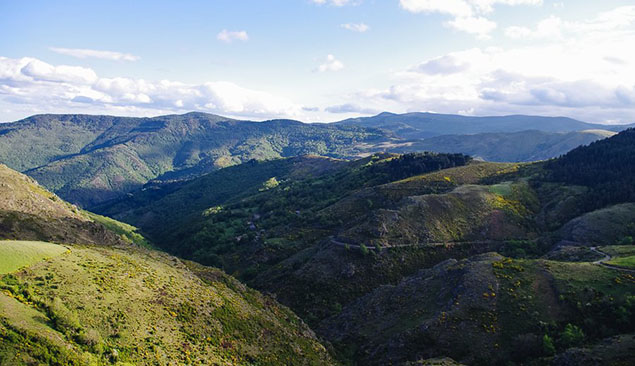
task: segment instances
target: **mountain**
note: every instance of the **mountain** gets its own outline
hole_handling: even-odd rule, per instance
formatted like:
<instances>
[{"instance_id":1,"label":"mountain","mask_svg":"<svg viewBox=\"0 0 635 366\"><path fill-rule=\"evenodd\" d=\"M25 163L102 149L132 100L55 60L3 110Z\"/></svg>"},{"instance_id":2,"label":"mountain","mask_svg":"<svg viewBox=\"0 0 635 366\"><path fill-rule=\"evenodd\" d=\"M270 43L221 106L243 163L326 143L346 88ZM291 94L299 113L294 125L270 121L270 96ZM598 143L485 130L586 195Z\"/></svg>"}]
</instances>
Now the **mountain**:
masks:
<instances>
[{"instance_id":1,"label":"mountain","mask_svg":"<svg viewBox=\"0 0 635 366\"><path fill-rule=\"evenodd\" d=\"M335 365L334 361L309 328L291 311L218 270L175 258L167 254L135 245L138 234L126 231L130 226L82 211L58 198L31 179L4 166L0 166L0 238L17 239L0 241L0 365L154 365L158 364L291 365Z\"/></svg>"},{"instance_id":2,"label":"mountain","mask_svg":"<svg viewBox=\"0 0 635 366\"><path fill-rule=\"evenodd\" d=\"M634 130L627 130L614 136L574 150L555 160L536 163L495 163L474 161L460 154L379 154L348 162L322 158L298 158L252 163L224 169L179 185L152 186L100 207L99 211L138 226L160 247L184 258L219 267L290 307L333 347L339 360L348 364L407 365L447 356L470 365L527 364L628 364L634 343L635 280L632 276L633 251L629 249L635 229L632 225ZM615 223L609 235L597 230L605 222ZM590 248L600 242L604 247Z\"/></svg>"},{"instance_id":3,"label":"mountain","mask_svg":"<svg viewBox=\"0 0 635 366\"><path fill-rule=\"evenodd\" d=\"M396 115L385 113L372 118L351 120L332 124L310 124L287 120L274 120L262 122L242 121L204 113L188 113L147 118L77 115L37 115L17 122L0 124L0 162L28 175L64 199L85 208L89 208L139 189L149 182L160 183L189 180L221 168L246 162L253 159L263 160L312 154L335 158L352 159L380 152L415 152L424 150L470 154L486 160L511 162L556 157L581 144L586 144L611 134L591 128L619 128L585 123L569 119L523 116L497 117L468 117L447 115L421 114Z\"/></svg>"},{"instance_id":4,"label":"mountain","mask_svg":"<svg viewBox=\"0 0 635 366\"><path fill-rule=\"evenodd\" d=\"M0 161L13 168L24 172L65 199L85 207L114 198L140 187L151 179L173 180L194 177L219 168L255 159L261 160L281 157L314 154L336 157L352 157L360 154L362 145L388 140L387 136L379 131L350 126L341 126L322 124L308 124L287 120L276 120L264 122L239 121L204 113L190 113L183 115L173 115L150 118L131 118L104 116L70 115L39 115L17 122L0 125Z\"/></svg>"},{"instance_id":5,"label":"mountain","mask_svg":"<svg viewBox=\"0 0 635 366\"><path fill-rule=\"evenodd\" d=\"M528 162L548 159L560 156L581 145L587 145L595 141L615 135L615 132L604 130L590 130L567 132L548 132L534 130L504 133L481 133L470 135L445 135L427 138L423 140L400 143L399 147L388 148L389 152L402 153L414 151L430 151L450 153L464 153L487 161L510 162Z\"/></svg>"},{"instance_id":6,"label":"mountain","mask_svg":"<svg viewBox=\"0 0 635 366\"><path fill-rule=\"evenodd\" d=\"M602 129L614 131L620 131L630 126L610 126L583 122L564 117L548 117L519 115L503 116L480 117L427 113L416 113L396 114L384 112L376 116L348 119L337 123L341 125L358 126L377 128L392 132L397 136L406 139L423 139L436 136L445 135L489 133L516 132L531 130L546 132L564 132L581 131L593 129Z\"/></svg>"}]
</instances>

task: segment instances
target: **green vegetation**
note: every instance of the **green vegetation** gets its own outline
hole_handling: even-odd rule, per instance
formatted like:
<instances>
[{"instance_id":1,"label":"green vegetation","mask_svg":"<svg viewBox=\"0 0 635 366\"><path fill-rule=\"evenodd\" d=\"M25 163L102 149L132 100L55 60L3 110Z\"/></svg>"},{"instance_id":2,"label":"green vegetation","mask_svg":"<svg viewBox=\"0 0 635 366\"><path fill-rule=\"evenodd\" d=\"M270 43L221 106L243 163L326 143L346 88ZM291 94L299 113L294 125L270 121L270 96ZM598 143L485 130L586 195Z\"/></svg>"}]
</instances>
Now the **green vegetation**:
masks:
<instances>
[{"instance_id":1,"label":"green vegetation","mask_svg":"<svg viewBox=\"0 0 635 366\"><path fill-rule=\"evenodd\" d=\"M262 122L239 121L203 113L190 113L183 115L174 115L151 118L134 118L76 115L41 115L0 126L0 160L15 169L26 172L42 184L68 201L87 207L112 199L121 197L126 193L142 187L147 182L154 179L170 181L196 177L220 168L245 162L311 154L325 156L350 158L366 152L366 147L391 140L388 134L375 129L327 124L308 124L287 120L277 120Z\"/></svg>"},{"instance_id":2,"label":"green vegetation","mask_svg":"<svg viewBox=\"0 0 635 366\"><path fill-rule=\"evenodd\" d=\"M38 262L61 254L68 250L65 246L43 242L21 241L6 241L0 241L0 274L4 274L9 273Z\"/></svg>"},{"instance_id":3,"label":"green vegetation","mask_svg":"<svg viewBox=\"0 0 635 366\"><path fill-rule=\"evenodd\" d=\"M583 123L572 119L518 116L475 118L457 116L425 114L392 115L384 114L368 119L343 121L335 124L308 124L287 120L275 120L262 122L240 121L204 113L190 113L149 118L76 115L39 115L0 126L0 161L17 170L28 174L52 191L69 201L89 208L110 200L119 198L153 180L168 182L191 179L221 168L255 160L263 160L311 154L339 158L352 158L380 152L401 153L427 151L468 154L494 161L525 161L555 157L577 146L608 136L612 132L597 130L610 127ZM449 134L469 134L461 136L429 137ZM557 133L562 131L576 131L565 134ZM474 135L483 131L491 134Z\"/></svg>"},{"instance_id":4,"label":"green vegetation","mask_svg":"<svg viewBox=\"0 0 635 366\"><path fill-rule=\"evenodd\" d=\"M560 158L549 162L545 166L549 174L548 179L573 185L582 185L590 188L588 199L583 202L584 209L588 211L604 207L610 204L635 201L635 157L632 153L635 145L635 129L631 128L620 133L612 138L595 142L587 146L577 148Z\"/></svg>"},{"instance_id":5,"label":"green vegetation","mask_svg":"<svg viewBox=\"0 0 635 366\"><path fill-rule=\"evenodd\" d=\"M475 162L463 154L376 154L354 161L309 156L263 161L251 160L233 167L235 155L265 160L288 148L287 140L261 140L251 135L210 163L210 148L192 140L167 167L153 168L154 175L179 166L178 173L167 173L143 189L98 206L98 212L127 222L132 226L81 211L52 195L24 176L6 173L8 187L0 198L6 202L0 233L5 236L23 234L72 238L76 244L111 235L110 247L71 245L71 253L43 260L2 277L0 300L0 352L16 363L66 363L195 364L205 362L240 365L333 364L330 355L300 318L309 323L343 365L381 365L454 364L445 356L469 365L502 365L585 364L587 360L621 366L632 361L635 327L635 278L629 270L608 265L633 266L633 158L635 151L631 129L608 139L576 150L556 160L531 164ZM170 127L173 120L131 120L102 135L86 152L114 148L133 160L151 152L140 148L149 141L166 150L154 133ZM189 126L208 123L229 130L241 122L191 115L173 117ZM262 296L227 275L201 265L214 265L274 297ZM183 260L143 248L147 243L140 234ZM611 263L596 262L602 257L593 247L613 256ZM265 128L295 125L289 121L271 121ZM132 140L119 144L132 128L140 133ZM309 147L324 152L325 145L316 139ZM212 171L188 182L180 179ZM133 154L121 145L140 147Z\"/></svg>"},{"instance_id":6,"label":"green vegetation","mask_svg":"<svg viewBox=\"0 0 635 366\"><path fill-rule=\"evenodd\" d=\"M465 135L448 135L431 137L423 140L389 149L390 152L401 153L415 151L432 151L450 153L463 153L489 161L500 162L528 162L548 159L560 156L581 145L586 145L598 140L613 136L615 131L595 130L577 131L564 133L558 132L548 132L535 130L503 133L484 133Z\"/></svg>"},{"instance_id":7,"label":"green vegetation","mask_svg":"<svg viewBox=\"0 0 635 366\"><path fill-rule=\"evenodd\" d=\"M110 231L121 236L123 240L141 247L152 248L152 246L147 239L138 233L138 229L131 225L103 216L87 211L83 211L85 214L96 222L102 225Z\"/></svg>"},{"instance_id":8,"label":"green vegetation","mask_svg":"<svg viewBox=\"0 0 635 366\"><path fill-rule=\"evenodd\" d=\"M29 364L36 361L56 365L108 364L112 363L146 365L173 363L185 364L278 365L282 364L315 365L333 364L326 351L311 334L308 328L291 312L219 271L189 263L184 263L173 257L156 252L133 248L91 247L72 246L69 253L36 264L0 279L0 333L0 360L14 364Z\"/></svg>"},{"instance_id":9,"label":"green vegetation","mask_svg":"<svg viewBox=\"0 0 635 366\"><path fill-rule=\"evenodd\" d=\"M121 244L132 241L139 244L144 240L127 225L122 223L115 223L113 219L101 218L83 211L59 198L45 189L32 179L5 166L0 164L0 218L0 239L30 240L65 243L100 244Z\"/></svg>"}]
</instances>

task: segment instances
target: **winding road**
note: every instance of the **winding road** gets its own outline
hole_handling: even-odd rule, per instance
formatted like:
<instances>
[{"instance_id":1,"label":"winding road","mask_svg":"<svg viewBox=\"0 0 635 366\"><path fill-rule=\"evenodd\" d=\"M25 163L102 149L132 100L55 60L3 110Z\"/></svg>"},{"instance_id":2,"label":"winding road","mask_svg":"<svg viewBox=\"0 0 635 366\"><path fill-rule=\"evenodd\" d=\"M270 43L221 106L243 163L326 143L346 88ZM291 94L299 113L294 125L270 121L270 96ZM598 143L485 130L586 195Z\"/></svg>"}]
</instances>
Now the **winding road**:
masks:
<instances>
[{"instance_id":1,"label":"winding road","mask_svg":"<svg viewBox=\"0 0 635 366\"><path fill-rule=\"evenodd\" d=\"M617 270L631 273L635 273L635 270L633 270L617 266L616 266L606 263L612 259L611 255L600 250L596 247L590 247L590 250L600 255L604 256L603 258L593 262L593 264L598 265Z\"/></svg>"}]
</instances>

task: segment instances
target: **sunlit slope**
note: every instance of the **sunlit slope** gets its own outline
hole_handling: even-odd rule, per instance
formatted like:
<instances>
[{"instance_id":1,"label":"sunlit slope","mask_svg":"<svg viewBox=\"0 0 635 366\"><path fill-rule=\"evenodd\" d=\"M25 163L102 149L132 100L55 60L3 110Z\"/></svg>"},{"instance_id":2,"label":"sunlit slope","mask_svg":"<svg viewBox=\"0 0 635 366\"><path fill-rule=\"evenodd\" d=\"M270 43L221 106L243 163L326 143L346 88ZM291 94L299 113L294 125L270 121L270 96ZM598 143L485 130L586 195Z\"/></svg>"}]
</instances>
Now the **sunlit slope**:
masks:
<instances>
[{"instance_id":1,"label":"sunlit slope","mask_svg":"<svg viewBox=\"0 0 635 366\"><path fill-rule=\"evenodd\" d=\"M117 249L110 247L84 247L72 246L69 252L35 264L12 275L4 276L0 282L3 289L0 300L0 328L4 336L0 342L0 360L6 364L18 365L36 362L50 364L108 364L119 362L140 365L169 364L278 365L283 364L306 365L332 365L327 353L310 331L293 313L217 270L182 261L161 253L131 248Z\"/></svg>"},{"instance_id":2,"label":"sunlit slope","mask_svg":"<svg viewBox=\"0 0 635 366\"><path fill-rule=\"evenodd\" d=\"M38 262L42 260L56 256L68 250L67 248L61 245L44 242L22 241L16 241L2 240L0 243L0 274L4 274L9 273Z\"/></svg>"}]
</instances>

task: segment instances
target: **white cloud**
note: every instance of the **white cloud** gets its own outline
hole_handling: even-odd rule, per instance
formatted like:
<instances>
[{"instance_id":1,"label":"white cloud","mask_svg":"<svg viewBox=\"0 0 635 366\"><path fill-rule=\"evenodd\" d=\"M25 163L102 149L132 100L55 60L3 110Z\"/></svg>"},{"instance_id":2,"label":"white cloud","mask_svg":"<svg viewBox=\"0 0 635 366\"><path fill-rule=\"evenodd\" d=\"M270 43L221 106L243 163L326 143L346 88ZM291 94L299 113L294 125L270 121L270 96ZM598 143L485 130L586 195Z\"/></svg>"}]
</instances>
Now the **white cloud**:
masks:
<instances>
[{"instance_id":1,"label":"white cloud","mask_svg":"<svg viewBox=\"0 0 635 366\"><path fill-rule=\"evenodd\" d=\"M551 16L539 22L535 28L521 27L516 26L508 27L505 31L506 36L516 39L544 39L551 40L575 37L581 34L595 34L602 33L601 36L606 36L607 32L625 31L635 26L635 6L623 6L610 11L601 13L593 19L585 21L567 21L555 16Z\"/></svg>"},{"instance_id":2,"label":"white cloud","mask_svg":"<svg viewBox=\"0 0 635 366\"><path fill-rule=\"evenodd\" d=\"M478 115L523 114L564 115L594 122L635 122L635 52L631 45L635 43L635 7L622 7L585 21L567 22L551 17L532 28L524 36L543 40L506 48L475 48L446 54L427 60L404 71L393 74L393 81L388 88L361 91L340 99L344 103L353 103L372 109L402 111L433 111L447 113L466 111Z\"/></svg>"},{"instance_id":3,"label":"white cloud","mask_svg":"<svg viewBox=\"0 0 635 366\"><path fill-rule=\"evenodd\" d=\"M225 29L223 29L219 34L218 32L217 39L220 41L227 43L231 43L236 40L245 42L249 40L248 32L244 31L229 31Z\"/></svg>"},{"instance_id":4,"label":"white cloud","mask_svg":"<svg viewBox=\"0 0 635 366\"><path fill-rule=\"evenodd\" d=\"M344 64L340 61L336 59L334 55L330 54L326 56L326 58L325 62L320 65L316 68L316 71L321 72L327 72L329 71L334 72L342 70L344 68Z\"/></svg>"},{"instance_id":5,"label":"white cloud","mask_svg":"<svg viewBox=\"0 0 635 366\"><path fill-rule=\"evenodd\" d=\"M86 58L96 58L117 61L136 61L140 59L140 57L131 54L123 53L112 51L96 50L88 49L76 49L66 48L50 47L49 49L56 53L70 56L83 59Z\"/></svg>"},{"instance_id":6,"label":"white cloud","mask_svg":"<svg viewBox=\"0 0 635 366\"><path fill-rule=\"evenodd\" d=\"M511 6L524 5L542 5L543 0L400 0L400 5L403 9L413 13L437 13L449 15L453 17L453 19L444 23L446 26L475 35L483 39L489 38L488 34L497 27L497 23L483 16L494 11L494 6L499 4Z\"/></svg>"},{"instance_id":7,"label":"white cloud","mask_svg":"<svg viewBox=\"0 0 635 366\"><path fill-rule=\"evenodd\" d=\"M478 16L480 17L458 17L446 23L449 26L454 29L476 35L482 39L486 39L490 38L489 33L497 27L496 23L486 18Z\"/></svg>"},{"instance_id":8,"label":"white cloud","mask_svg":"<svg viewBox=\"0 0 635 366\"><path fill-rule=\"evenodd\" d=\"M369 30L370 28L369 26L364 23L347 23L345 24L341 24L341 27L350 31L361 33L363 33Z\"/></svg>"},{"instance_id":9,"label":"white cloud","mask_svg":"<svg viewBox=\"0 0 635 366\"><path fill-rule=\"evenodd\" d=\"M156 81L120 77L110 78L99 77L92 69L63 65L55 66L33 58L24 58L16 59L0 57L0 105L9 106L13 109L23 109L25 114L31 114L39 112L59 112L80 111L145 115L161 113L197 110L244 118L261 118L282 117L299 118L304 115L303 107L283 97L273 95L266 92L245 88L226 81L207 82L199 84L191 84L168 80Z\"/></svg>"}]
</instances>

